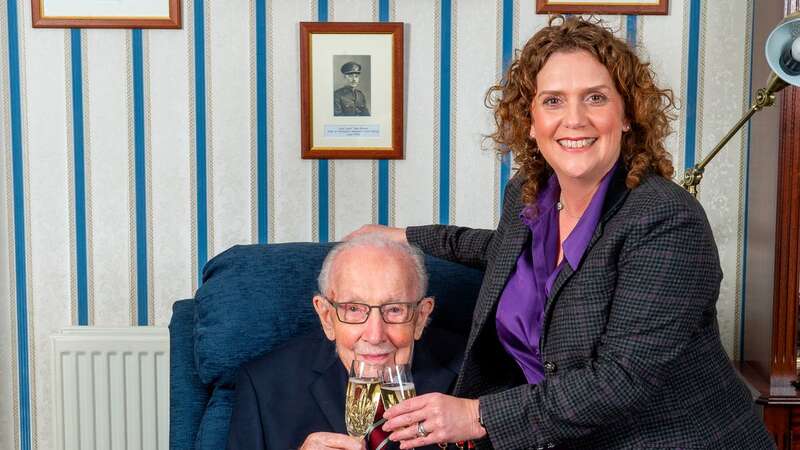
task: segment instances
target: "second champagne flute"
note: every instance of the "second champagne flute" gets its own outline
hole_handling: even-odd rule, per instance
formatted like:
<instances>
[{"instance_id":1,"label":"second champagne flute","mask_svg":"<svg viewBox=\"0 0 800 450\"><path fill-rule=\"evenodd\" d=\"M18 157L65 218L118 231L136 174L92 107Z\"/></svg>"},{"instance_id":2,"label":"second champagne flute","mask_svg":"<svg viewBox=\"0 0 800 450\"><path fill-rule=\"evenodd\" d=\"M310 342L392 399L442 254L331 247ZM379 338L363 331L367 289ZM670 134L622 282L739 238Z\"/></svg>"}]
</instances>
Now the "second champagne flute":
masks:
<instances>
[{"instance_id":1,"label":"second champagne flute","mask_svg":"<svg viewBox=\"0 0 800 450\"><path fill-rule=\"evenodd\" d=\"M385 409L388 409L402 401L415 396L416 392L411 370L410 364L395 364L384 366L381 379L381 395L383 403Z\"/></svg>"}]
</instances>

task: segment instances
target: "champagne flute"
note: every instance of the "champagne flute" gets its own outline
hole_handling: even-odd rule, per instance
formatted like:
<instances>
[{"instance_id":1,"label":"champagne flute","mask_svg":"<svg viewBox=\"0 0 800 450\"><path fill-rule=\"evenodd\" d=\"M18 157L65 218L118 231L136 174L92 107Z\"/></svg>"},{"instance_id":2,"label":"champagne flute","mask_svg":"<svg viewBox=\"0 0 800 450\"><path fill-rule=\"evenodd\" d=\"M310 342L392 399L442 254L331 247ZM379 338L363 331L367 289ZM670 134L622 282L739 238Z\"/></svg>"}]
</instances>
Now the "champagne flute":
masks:
<instances>
[{"instance_id":1,"label":"champagne flute","mask_svg":"<svg viewBox=\"0 0 800 450\"><path fill-rule=\"evenodd\" d=\"M402 401L415 396L416 392L411 371L411 364L393 364L384 366L381 379L381 395L383 403L385 409L388 409Z\"/></svg>"},{"instance_id":2,"label":"champagne flute","mask_svg":"<svg viewBox=\"0 0 800 450\"><path fill-rule=\"evenodd\" d=\"M345 420L347 431L350 436L363 438L374 421L381 390L381 375L383 366L369 363L364 361L353 360L350 368L345 403Z\"/></svg>"}]
</instances>

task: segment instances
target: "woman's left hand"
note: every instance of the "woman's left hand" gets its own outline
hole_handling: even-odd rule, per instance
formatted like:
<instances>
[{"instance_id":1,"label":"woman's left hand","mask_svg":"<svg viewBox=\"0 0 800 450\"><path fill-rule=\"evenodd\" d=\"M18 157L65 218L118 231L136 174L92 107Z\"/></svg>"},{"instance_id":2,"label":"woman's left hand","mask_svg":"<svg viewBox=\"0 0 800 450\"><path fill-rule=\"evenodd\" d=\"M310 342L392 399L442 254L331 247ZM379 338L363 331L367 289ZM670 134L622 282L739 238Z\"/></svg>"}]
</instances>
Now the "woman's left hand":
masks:
<instances>
[{"instance_id":1,"label":"woman's left hand","mask_svg":"<svg viewBox=\"0 0 800 450\"><path fill-rule=\"evenodd\" d=\"M400 448L406 449L431 445L441 442L456 442L482 438L486 435L486 431L480 424L478 418L478 399L464 399L437 393L431 393L408 399L391 408L384 413L384 417L388 419L382 428L386 431L391 432L390 439L401 443Z\"/></svg>"}]
</instances>

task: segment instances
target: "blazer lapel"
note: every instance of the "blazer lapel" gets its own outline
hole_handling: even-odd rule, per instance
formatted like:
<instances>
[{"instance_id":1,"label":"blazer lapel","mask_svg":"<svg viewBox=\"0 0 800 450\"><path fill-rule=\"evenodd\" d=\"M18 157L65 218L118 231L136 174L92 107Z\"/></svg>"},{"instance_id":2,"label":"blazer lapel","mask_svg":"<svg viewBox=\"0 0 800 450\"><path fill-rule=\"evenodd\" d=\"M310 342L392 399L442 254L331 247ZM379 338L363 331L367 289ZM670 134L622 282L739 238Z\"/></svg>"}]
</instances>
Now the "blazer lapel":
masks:
<instances>
[{"instance_id":1,"label":"blazer lapel","mask_svg":"<svg viewBox=\"0 0 800 450\"><path fill-rule=\"evenodd\" d=\"M318 376L310 387L312 395L333 430L340 433L346 433L344 417L344 402L347 379L347 375L337 354L333 343L325 339L320 345L312 367Z\"/></svg>"},{"instance_id":2,"label":"blazer lapel","mask_svg":"<svg viewBox=\"0 0 800 450\"><path fill-rule=\"evenodd\" d=\"M612 177L604 202L601 217L583 255L587 255L602 235L605 224L611 219L622 206L630 191L625 184L626 172L621 162Z\"/></svg>"},{"instance_id":3,"label":"blazer lapel","mask_svg":"<svg viewBox=\"0 0 800 450\"><path fill-rule=\"evenodd\" d=\"M621 162L613 175L604 200L602 213L597 225L584 253L583 260L603 234L603 230L605 225L616 213L619 209L624 204L624 200L629 192L625 183L626 174L626 170ZM575 272L569 264L564 264L564 266L554 282L546 302L543 321L540 346L540 350L544 343L549 322L553 306L557 299L560 292L567 282L574 274Z\"/></svg>"}]
</instances>

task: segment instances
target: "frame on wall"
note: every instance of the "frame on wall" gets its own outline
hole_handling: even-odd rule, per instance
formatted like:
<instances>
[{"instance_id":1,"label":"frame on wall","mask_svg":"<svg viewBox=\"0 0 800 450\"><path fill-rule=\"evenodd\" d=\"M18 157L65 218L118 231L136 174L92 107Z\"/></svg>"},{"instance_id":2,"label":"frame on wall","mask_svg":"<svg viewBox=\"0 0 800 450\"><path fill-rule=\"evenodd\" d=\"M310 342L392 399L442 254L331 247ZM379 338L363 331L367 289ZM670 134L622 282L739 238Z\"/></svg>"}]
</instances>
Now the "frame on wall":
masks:
<instances>
[{"instance_id":1,"label":"frame on wall","mask_svg":"<svg viewBox=\"0 0 800 450\"><path fill-rule=\"evenodd\" d=\"M403 22L300 22L301 158L307 159L403 159L404 38Z\"/></svg>"},{"instance_id":2,"label":"frame on wall","mask_svg":"<svg viewBox=\"0 0 800 450\"><path fill-rule=\"evenodd\" d=\"M38 28L170 28L174 29L181 28L181 0L118 0L114 1L102 0L31 0L33 27Z\"/></svg>"},{"instance_id":3,"label":"frame on wall","mask_svg":"<svg viewBox=\"0 0 800 450\"><path fill-rule=\"evenodd\" d=\"M552 14L560 13L571 14L635 14L664 15L668 14L668 6L669 0L558 0L536 0L536 12Z\"/></svg>"}]
</instances>

